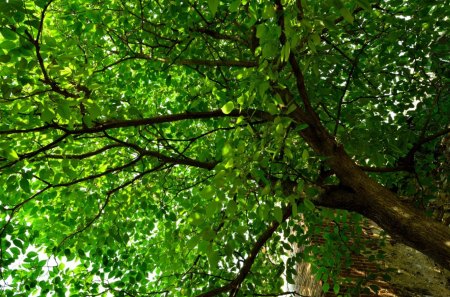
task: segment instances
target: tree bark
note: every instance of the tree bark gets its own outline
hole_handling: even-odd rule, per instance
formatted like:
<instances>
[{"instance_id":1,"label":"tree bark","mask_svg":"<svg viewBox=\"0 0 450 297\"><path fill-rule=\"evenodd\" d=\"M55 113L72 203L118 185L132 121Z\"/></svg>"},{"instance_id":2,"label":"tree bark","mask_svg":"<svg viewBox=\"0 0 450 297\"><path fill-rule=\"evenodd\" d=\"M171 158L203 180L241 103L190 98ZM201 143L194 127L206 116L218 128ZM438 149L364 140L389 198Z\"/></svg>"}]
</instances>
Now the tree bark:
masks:
<instances>
[{"instance_id":1,"label":"tree bark","mask_svg":"<svg viewBox=\"0 0 450 297\"><path fill-rule=\"evenodd\" d=\"M292 115L295 119L308 123L308 128L299 132L304 140L320 155L325 157L329 165L341 182L342 186L337 186L326 192L319 203L321 205L355 211L371 219L392 236L404 243L425 254L450 271L450 228L439 223L428 217L422 212L409 205L402 203L396 195L367 175L350 157L343 148L314 117L310 117L298 108Z\"/></svg>"}]
</instances>

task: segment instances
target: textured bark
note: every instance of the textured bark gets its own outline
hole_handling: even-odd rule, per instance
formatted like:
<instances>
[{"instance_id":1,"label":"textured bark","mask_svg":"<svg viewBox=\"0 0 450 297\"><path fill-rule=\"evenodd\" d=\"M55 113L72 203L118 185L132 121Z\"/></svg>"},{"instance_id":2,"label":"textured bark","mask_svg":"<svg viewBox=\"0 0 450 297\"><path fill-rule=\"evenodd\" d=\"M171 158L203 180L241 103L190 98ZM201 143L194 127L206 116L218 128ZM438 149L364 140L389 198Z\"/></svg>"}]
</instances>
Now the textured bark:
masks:
<instances>
[{"instance_id":1,"label":"textured bark","mask_svg":"<svg viewBox=\"0 0 450 297\"><path fill-rule=\"evenodd\" d=\"M439 223L428 217L422 212L409 205L402 203L396 195L368 176L346 153L343 148L314 117L308 117L299 109L292 115L299 120L308 123L309 127L301 132L301 135L316 152L325 157L329 165L340 180L342 185L330 189L318 204L335 208L340 208L355 211L374 221L393 237L427 255L445 268L450 270L450 228Z\"/></svg>"}]
</instances>

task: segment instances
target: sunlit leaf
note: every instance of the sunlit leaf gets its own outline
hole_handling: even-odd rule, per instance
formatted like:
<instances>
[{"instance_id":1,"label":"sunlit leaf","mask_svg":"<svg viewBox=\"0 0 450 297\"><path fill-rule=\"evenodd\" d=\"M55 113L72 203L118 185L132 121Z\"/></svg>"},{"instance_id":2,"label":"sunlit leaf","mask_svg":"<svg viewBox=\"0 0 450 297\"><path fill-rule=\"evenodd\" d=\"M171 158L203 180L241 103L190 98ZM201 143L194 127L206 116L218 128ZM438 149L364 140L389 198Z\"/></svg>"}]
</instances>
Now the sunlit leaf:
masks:
<instances>
[{"instance_id":1,"label":"sunlit leaf","mask_svg":"<svg viewBox=\"0 0 450 297\"><path fill-rule=\"evenodd\" d=\"M221 109L224 114L228 114L231 113L234 108L234 103L231 101L228 102L224 105L223 105Z\"/></svg>"}]
</instances>

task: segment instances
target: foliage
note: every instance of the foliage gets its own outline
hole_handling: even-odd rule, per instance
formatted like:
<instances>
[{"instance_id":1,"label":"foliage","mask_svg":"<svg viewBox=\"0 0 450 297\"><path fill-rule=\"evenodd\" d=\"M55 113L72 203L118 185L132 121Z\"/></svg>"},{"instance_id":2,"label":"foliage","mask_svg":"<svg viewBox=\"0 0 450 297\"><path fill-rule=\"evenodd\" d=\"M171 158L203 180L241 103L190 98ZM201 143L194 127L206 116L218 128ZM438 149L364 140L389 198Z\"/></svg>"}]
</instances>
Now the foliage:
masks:
<instances>
[{"instance_id":1,"label":"foliage","mask_svg":"<svg viewBox=\"0 0 450 297\"><path fill-rule=\"evenodd\" d=\"M0 95L1 275L5 296L68 296L213 296L228 293L232 296L282 293L283 278L293 283L295 262L304 258L322 267L319 278L337 277L341 264L349 261L348 240L343 240L339 229L328 235L329 245L317 257L292 251L294 245L303 245L320 231L316 226L329 217L342 223L345 231L362 216L322 208L321 195L328 187L339 185L342 177L335 175L327 153L308 139L316 116L328 132L372 178L438 220L444 220L449 157L443 139L449 133L450 103L448 96L448 12L444 1L393 0L375 4L368 1L263 1L259 0L157 1L93 1L12 0L0 2ZM80 264L74 268L67 265L70 260Z\"/></svg>"}]
</instances>

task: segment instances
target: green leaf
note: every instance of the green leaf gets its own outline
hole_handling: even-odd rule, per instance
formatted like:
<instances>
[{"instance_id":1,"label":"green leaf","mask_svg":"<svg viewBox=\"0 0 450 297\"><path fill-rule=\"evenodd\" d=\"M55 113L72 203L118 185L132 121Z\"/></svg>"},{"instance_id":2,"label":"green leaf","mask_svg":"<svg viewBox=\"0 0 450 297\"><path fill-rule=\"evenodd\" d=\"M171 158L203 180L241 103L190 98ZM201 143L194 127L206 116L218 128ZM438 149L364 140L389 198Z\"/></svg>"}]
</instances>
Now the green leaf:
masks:
<instances>
[{"instance_id":1,"label":"green leaf","mask_svg":"<svg viewBox=\"0 0 450 297\"><path fill-rule=\"evenodd\" d=\"M88 111L91 116L91 119L95 119L99 117L102 113L102 110L99 105L92 100L87 100L87 102L85 105Z\"/></svg>"},{"instance_id":2,"label":"green leaf","mask_svg":"<svg viewBox=\"0 0 450 297\"><path fill-rule=\"evenodd\" d=\"M208 4L210 11L213 17L216 13L219 5L219 2L221 1L217 0L208 0Z\"/></svg>"},{"instance_id":3,"label":"green leaf","mask_svg":"<svg viewBox=\"0 0 450 297\"><path fill-rule=\"evenodd\" d=\"M206 215L209 217L213 216L220 208L221 207L221 203L217 201L211 201L206 207Z\"/></svg>"},{"instance_id":4,"label":"green leaf","mask_svg":"<svg viewBox=\"0 0 450 297\"><path fill-rule=\"evenodd\" d=\"M302 159L305 161L307 161L309 157L309 153L307 149L304 149L302 153Z\"/></svg>"},{"instance_id":5,"label":"green leaf","mask_svg":"<svg viewBox=\"0 0 450 297\"><path fill-rule=\"evenodd\" d=\"M315 33L313 34L312 34L311 38L315 45L319 45L321 42L321 40L319 34Z\"/></svg>"},{"instance_id":6,"label":"green leaf","mask_svg":"<svg viewBox=\"0 0 450 297\"><path fill-rule=\"evenodd\" d=\"M86 256L85 252L83 251L85 250L79 249L76 251L78 252L78 256L82 259L84 259Z\"/></svg>"},{"instance_id":7,"label":"green leaf","mask_svg":"<svg viewBox=\"0 0 450 297\"><path fill-rule=\"evenodd\" d=\"M0 44L0 49L4 49L9 51L10 50L16 48L17 46L16 42L15 42L11 40L6 40Z\"/></svg>"},{"instance_id":8,"label":"green leaf","mask_svg":"<svg viewBox=\"0 0 450 297\"><path fill-rule=\"evenodd\" d=\"M236 12L239 8L239 7L241 4L241 0L235 0L231 2L229 8L230 12Z\"/></svg>"},{"instance_id":9,"label":"green leaf","mask_svg":"<svg viewBox=\"0 0 450 297\"><path fill-rule=\"evenodd\" d=\"M344 5L341 0L331 0L332 4L338 9L341 9Z\"/></svg>"},{"instance_id":10,"label":"green leaf","mask_svg":"<svg viewBox=\"0 0 450 297\"><path fill-rule=\"evenodd\" d=\"M44 108L41 113L41 119L43 122L50 123L54 120L56 115L54 111L52 109L45 107Z\"/></svg>"},{"instance_id":11,"label":"green leaf","mask_svg":"<svg viewBox=\"0 0 450 297\"><path fill-rule=\"evenodd\" d=\"M57 107L58 114L64 119L69 120L71 116L71 112L69 103L67 101L63 100L62 100L58 102Z\"/></svg>"},{"instance_id":12,"label":"green leaf","mask_svg":"<svg viewBox=\"0 0 450 297\"><path fill-rule=\"evenodd\" d=\"M5 63L6 63L10 61L11 61L11 56L9 55L0 55L0 62Z\"/></svg>"},{"instance_id":13,"label":"green leaf","mask_svg":"<svg viewBox=\"0 0 450 297\"><path fill-rule=\"evenodd\" d=\"M13 240L14 245L21 249L23 248L23 244L22 240L16 239Z\"/></svg>"},{"instance_id":14,"label":"green leaf","mask_svg":"<svg viewBox=\"0 0 450 297\"><path fill-rule=\"evenodd\" d=\"M357 0L358 5L362 7L364 9L368 11L370 11L372 8L370 3L369 0Z\"/></svg>"},{"instance_id":15,"label":"green leaf","mask_svg":"<svg viewBox=\"0 0 450 297\"><path fill-rule=\"evenodd\" d=\"M0 31L1 35L6 39L10 40L14 40L18 38L17 34L10 30L5 28L1 28Z\"/></svg>"},{"instance_id":16,"label":"green leaf","mask_svg":"<svg viewBox=\"0 0 450 297\"><path fill-rule=\"evenodd\" d=\"M292 216L295 217L297 215L298 211L297 203L295 195L290 195L289 198L289 202L292 208Z\"/></svg>"},{"instance_id":17,"label":"green leaf","mask_svg":"<svg viewBox=\"0 0 450 297\"><path fill-rule=\"evenodd\" d=\"M281 61L284 62L288 60L289 59L290 51L290 46L289 42L286 42L284 46L282 47L281 54Z\"/></svg>"},{"instance_id":18,"label":"green leaf","mask_svg":"<svg viewBox=\"0 0 450 297\"><path fill-rule=\"evenodd\" d=\"M308 199L304 199L304 201L303 202L306 208L307 209L311 211L315 209L315 207L314 203L313 203Z\"/></svg>"},{"instance_id":19,"label":"green leaf","mask_svg":"<svg viewBox=\"0 0 450 297\"><path fill-rule=\"evenodd\" d=\"M341 14L346 21L351 24L353 24L354 18L350 11L346 8L344 7L339 10Z\"/></svg>"},{"instance_id":20,"label":"green leaf","mask_svg":"<svg viewBox=\"0 0 450 297\"><path fill-rule=\"evenodd\" d=\"M285 133L285 129L283 124L281 123L280 123L276 126L276 130L277 134L282 135Z\"/></svg>"},{"instance_id":21,"label":"green leaf","mask_svg":"<svg viewBox=\"0 0 450 297\"><path fill-rule=\"evenodd\" d=\"M12 253L12 254L16 256L20 254L20 250L16 247L13 247L8 250L8 251Z\"/></svg>"},{"instance_id":22,"label":"green leaf","mask_svg":"<svg viewBox=\"0 0 450 297\"><path fill-rule=\"evenodd\" d=\"M303 123L299 125L296 127L296 130L300 131L305 129L308 128L308 124Z\"/></svg>"},{"instance_id":23,"label":"green leaf","mask_svg":"<svg viewBox=\"0 0 450 297\"><path fill-rule=\"evenodd\" d=\"M315 44L312 39L308 39L307 43L312 53L316 53L317 52Z\"/></svg>"},{"instance_id":24,"label":"green leaf","mask_svg":"<svg viewBox=\"0 0 450 297\"><path fill-rule=\"evenodd\" d=\"M107 255L103 255L102 260L102 264L105 266L109 266L110 262L108 257Z\"/></svg>"},{"instance_id":25,"label":"green leaf","mask_svg":"<svg viewBox=\"0 0 450 297\"><path fill-rule=\"evenodd\" d=\"M28 19L27 21L26 19L24 23L30 26L31 26L36 29L39 29L40 21L37 19Z\"/></svg>"},{"instance_id":26,"label":"green leaf","mask_svg":"<svg viewBox=\"0 0 450 297\"><path fill-rule=\"evenodd\" d=\"M20 159L18 158L20 158L15 150L11 149L7 149L5 152L5 157L6 157L8 161L15 161Z\"/></svg>"},{"instance_id":27,"label":"green leaf","mask_svg":"<svg viewBox=\"0 0 450 297\"><path fill-rule=\"evenodd\" d=\"M227 209L226 211L228 215L232 216L237 210L237 205L235 201L233 200L231 200L228 204Z\"/></svg>"},{"instance_id":28,"label":"green leaf","mask_svg":"<svg viewBox=\"0 0 450 297\"><path fill-rule=\"evenodd\" d=\"M340 285L336 283L335 285L334 283L333 290L334 294L338 295L337 294L339 293L340 289Z\"/></svg>"},{"instance_id":29,"label":"green leaf","mask_svg":"<svg viewBox=\"0 0 450 297\"><path fill-rule=\"evenodd\" d=\"M322 287L322 289L324 293L328 292L330 288L330 284L326 282L325 282Z\"/></svg>"},{"instance_id":30,"label":"green leaf","mask_svg":"<svg viewBox=\"0 0 450 297\"><path fill-rule=\"evenodd\" d=\"M43 8L47 5L48 1L49 0L35 0L35 3L38 7Z\"/></svg>"},{"instance_id":31,"label":"green leaf","mask_svg":"<svg viewBox=\"0 0 450 297\"><path fill-rule=\"evenodd\" d=\"M283 221L283 216L282 209L279 207L277 206L273 208L273 214L276 220L280 223Z\"/></svg>"},{"instance_id":32,"label":"green leaf","mask_svg":"<svg viewBox=\"0 0 450 297\"><path fill-rule=\"evenodd\" d=\"M29 180L26 178L22 178L19 183L20 186L22 190L26 193L30 193L31 189L30 191L30 187Z\"/></svg>"},{"instance_id":33,"label":"green leaf","mask_svg":"<svg viewBox=\"0 0 450 297\"><path fill-rule=\"evenodd\" d=\"M218 267L218 264L220 259L219 254L215 251L208 249L207 254L208 262L210 266L210 267L214 269Z\"/></svg>"},{"instance_id":34,"label":"green leaf","mask_svg":"<svg viewBox=\"0 0 450 297\"><path fill-rule=\"evenodd\" d=\"M224 114L229 114L233 111L234 107L235 107L233 102L231 101L228 102L224 105L223 106L221 109Z\"/></svg>"},{"instance_id":35,"label":"green leaf","mask_svg":"<svg viewBox=\"0 0 450 297\"><path fill-rule=\"evenodd\" d=\"M51 36L44 36L45 45L46 45L50 47L56 47L58 44L56 40L56 39Z\"/></svg>"}]
</instances>

